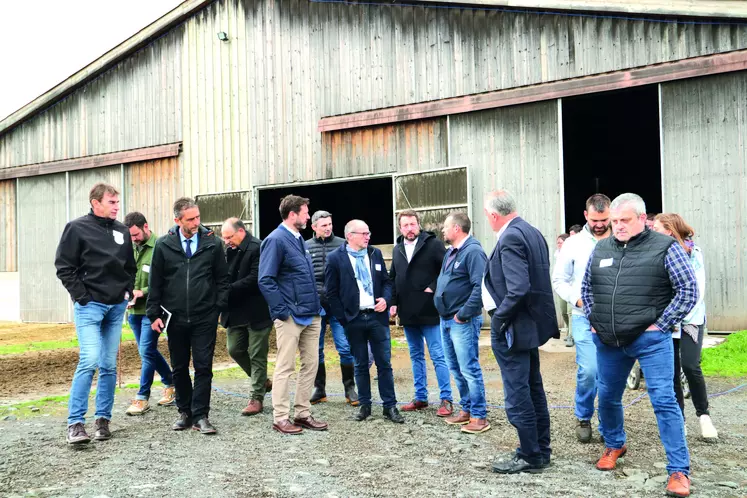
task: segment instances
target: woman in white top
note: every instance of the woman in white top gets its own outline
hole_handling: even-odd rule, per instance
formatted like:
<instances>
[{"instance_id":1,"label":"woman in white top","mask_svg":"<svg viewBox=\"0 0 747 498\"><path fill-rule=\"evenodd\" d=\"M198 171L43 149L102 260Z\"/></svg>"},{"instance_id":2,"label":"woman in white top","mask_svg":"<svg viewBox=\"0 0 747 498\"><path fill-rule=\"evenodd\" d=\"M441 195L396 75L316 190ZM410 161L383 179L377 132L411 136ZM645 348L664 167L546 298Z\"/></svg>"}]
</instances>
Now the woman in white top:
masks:
<instances>
[{"instance_id":1,"label":"woman in white top","mask_svg":"<svg viewBox=\"0 0 747 498\"><path fill-rule=\"evenodd\" d=\"M677 399L684 416L684 401L682 385L680 379L680 366L687 379L693 403L700 423L702 437L706 439L716 439L718 434L710 418L707 391L700 365L703 340L705 328L705 270L702 250L692 242L694 231L679 214L669 213L656 215L653 229L658 232L675 238L688 254L697 279L699 296L696 305L684 319L679 329L674 335L674 358L675 364L674 387Z\"/></svg>"}]
</instances>

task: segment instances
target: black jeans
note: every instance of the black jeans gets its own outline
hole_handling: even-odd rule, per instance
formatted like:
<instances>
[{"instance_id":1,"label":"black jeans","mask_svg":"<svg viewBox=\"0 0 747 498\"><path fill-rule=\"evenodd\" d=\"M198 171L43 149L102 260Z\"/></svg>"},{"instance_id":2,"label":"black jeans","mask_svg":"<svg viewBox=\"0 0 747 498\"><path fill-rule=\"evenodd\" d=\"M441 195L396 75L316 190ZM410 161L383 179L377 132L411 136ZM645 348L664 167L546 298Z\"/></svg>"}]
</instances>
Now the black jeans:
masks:
<instances>
[{"instance_id":1,"label":"black jeans","mask_svg":"<svg viewBox=\"0 0 747 498\"><path fill-rule=\"evenodd\" d=\"M674 388L678 403L684 416L684 397L680 374L681 369L687 379L693 404L696 411L696 416L709 415L709 405L705 382L700 365L705 326L701 324L698 328L698 339L697 343L683 331L681 339L674 339Z\"/></svg>"},{"instance_id":2,"label":"black jeans","mask_svg":"<svg viewBox=\"0 0 747 498\"><path fill-rule=\"evenodd\" d=\"M368 352L368 345L370 344L377 368L379 393L385 408L393 407L397 404L393 378L393 371L391 365L391 343L389 327L382 324L373 313L362 313L344 326L345 331L354 359L354 369L355 381L358 388L359 400L361 405L371 405L371 391Z\"/></svg>"},{"instance_id":3,"label":"black jeans","mask_svg":"<svg viewBox=\"0 0 747 498\"><path fill-rule=\"evenodd\" d=\"M216 341L217 325L217 315L212 315L209 319L198 322L185 323L172 321L169 325L168 332L168 344L173 374L173 380L176 391L176 402L179 412L188 414L195 421L208 416L210 407L212 372L212 366ZM194 388L189 374L190 356L194 367Z\"/></svg>"}]
</instances>

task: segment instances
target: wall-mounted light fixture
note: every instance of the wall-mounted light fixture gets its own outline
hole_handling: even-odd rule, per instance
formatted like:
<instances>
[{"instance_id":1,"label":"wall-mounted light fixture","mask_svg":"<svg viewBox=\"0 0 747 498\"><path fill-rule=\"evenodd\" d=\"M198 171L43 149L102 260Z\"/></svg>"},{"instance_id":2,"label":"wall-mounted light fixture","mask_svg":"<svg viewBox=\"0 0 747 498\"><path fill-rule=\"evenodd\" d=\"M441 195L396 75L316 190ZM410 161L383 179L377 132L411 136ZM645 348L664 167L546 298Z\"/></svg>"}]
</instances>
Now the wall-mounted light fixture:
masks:
<instances>
[{"instance_id":1,"label":"wall-mounted light fixture","mask_svg":"<svg viewBox=\"0 0 747 498\"><path fill-rule=\"evenodd\" d=\"M218 39L222 41L228 41L228 36L226 32L225 32L222 31L217 33Z\"/></svg>"}]
</instances>

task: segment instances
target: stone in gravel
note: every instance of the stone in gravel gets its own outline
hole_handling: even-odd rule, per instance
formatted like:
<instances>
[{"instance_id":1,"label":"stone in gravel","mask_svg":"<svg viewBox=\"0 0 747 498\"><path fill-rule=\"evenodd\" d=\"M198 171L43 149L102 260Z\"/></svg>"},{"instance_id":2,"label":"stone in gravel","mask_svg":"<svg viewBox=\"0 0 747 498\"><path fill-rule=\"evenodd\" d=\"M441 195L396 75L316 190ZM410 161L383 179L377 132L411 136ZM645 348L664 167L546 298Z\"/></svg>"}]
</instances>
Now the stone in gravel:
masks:
<instances>
[{"instance_id":1,"label":"stone in gravel","mask_svg":"<svg viewBox=\"0 0 747 498\"><path fill-rule=\"evenodd\" d=\"M666 475L660 475L650 478L649 481L652 482L662 484L666 483L668 480L668 476Z\"/></svg>"},{"instance_id":2,"label":"stone in gravel","mask_svg":"<svg viewBox=\"0 0 747 498\"><path fill-rule=\"evenodd\" d=\"M326 459L318 459L313 462L315 463L322 466L330 466L330 462Z\"/></svg>"},{"instance_id":3,"label":"stone in gravel","mask_svg":"<svg viewBox=\"0 0 747 498\"><path fill-rule=\"evenodd\" d=\"M406 434L410 434L412 433L412 429L409 427L405 427L404 432Z\"/></svg>"},{"instance_id":4,"label":"stone in gravel","mask_svg":"<svg viewBox=\"0 0 747 498\"><path fill-rule=\"evenodd\" d=\"M725 466L730 467L736 467L738 464L738 462L733 460L726 460L723 462Z\"/></svg>"},{"instance_id":5,"label":"stone in gravel","mask_svg":"<svg viewBox=\"0 0 747 498\"><path fill-rule=\"evenodd\" d=\"M372 474L366 472L361 474L360 473L360 477L366 479L371 478L372 476Z\"/></svg>"},{"instance_id":6,"label":"stone in gravel","mask_svg":"<svg viewBox=\"0 0 747 498\"><path fill-rule=\"evenodd\" d=\"M661 469L666 469L667 464L663 462L656 462L653 464L654 468Z\"/></svg>"},{"instance_id":7,"label":"stone in gravel","mask_svg":"<svg viewBox=\"0 0 747 498\"><path fill-rule=\"evenodd\" d=\"M483 462L472 462L472 467L476 469L484 469L488 467L487 463Z\"/></svg>"},{"instance_id":8,"label":"stone in gravel","mask_svg":"<svg viewBox=\"0 0 747 498\"><path fill-rule=\"evenodd\" d=\"M30 410L33 412L38 412L41 410L37 407L30 407Z\"/></svg>"},{"instance_id":9,"label":"stone in gravel","mask_svg":"<svg viewBox=\"0 0 747 498\"><path fill-rule=\"evenodd\" d=\"M437 465L441 462L437 459L429 458L425 458L424 460L423 458L423 463L433 465Z\"/></svg>"},{"instance_id":10,"label":"stone in gravel","mask_svg":"<svg viewBox=\"0 0 747 498\"><path fill-rule=\"evenodd\" d=\"M16 421L17 419L17 417L13 415L6 415L8 416L4 416L2 420L5 421Z\"/></svg>"},{"instance_id":11,"label":"stone in gravel","mask_svg":"<svg viewBox=\"0 0 747 498\"><path fill-rule=\"evenodd\" d=\"M291 486L289 489L290 492L295 493L303 493L305 490L305 488L300 486Z\"/></svg>"},{"instance_id":12,"label":"stone in gravel","mask_svg":"<svg viewBox=\"0 0 747 498\"><path fill-rule=\"evenodd\" d=\"M737 489L739 486L739 484L735 482L731 481L723 481L717 483L718 486L727 487L733 489Z\"/></svg>"},{"instance_id":13,"label":"stone in gravel","mask_svg":"<svg viewBox=\"0 0 747 498\"><path fill-rule=\"evenodd\" d=\"M422 426L424 425L424 420L420 419L417 421L417 425Z\"/></svg>"},{"instance_id":14,"label":"stone in gravel","mask_svg":"<svg viewBox=\"0 0 747 498\"><path fill-rule=\"evenodd\" d=\"M262 482L267 483L273 483L277 481L277 479L273 478L266 478L262 479Z\"/></svg>"},{"instance_id":15,"label":"stone in gravel","mask_svg":"<svg viewBox=\"0 0 747 498\"><path fill-rule=\"evenodd\" d=\"M453 454L457 454L462 452L463 450L461 446L456 446L451 449L451 453Z\"/></svg>"},{"instance_id":16,"label":"stone in gravel","mask_svg":"<svg viewBox=\"0 0 747 498\"><path fill-rule=\"evenodd\" d=\"M407 445L414 445L415 443L415 442L412 438L408 438L403 441L402 444Z\"/></svg>"},{"instance_id":17,"label":"stone in gravel","mask_svg":"<svg viewBox=\"0 0 747 498\"><path fill-rule=\"evenodd\" d=\"M446 454L448 452L445 449L441 448L435 451L436 455L442 456Z\"/></svg>"}]
</instances>

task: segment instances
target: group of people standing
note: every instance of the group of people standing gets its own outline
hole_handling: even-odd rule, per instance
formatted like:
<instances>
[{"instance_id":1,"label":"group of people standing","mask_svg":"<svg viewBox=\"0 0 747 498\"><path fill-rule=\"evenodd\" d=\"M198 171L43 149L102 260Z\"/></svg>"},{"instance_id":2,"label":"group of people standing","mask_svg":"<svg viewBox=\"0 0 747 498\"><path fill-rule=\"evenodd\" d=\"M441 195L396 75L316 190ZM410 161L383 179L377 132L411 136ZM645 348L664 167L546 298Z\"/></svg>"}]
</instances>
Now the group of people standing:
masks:
<instances>
[{"instance_id":1,"label":"group of people standing","mask_svg":"<svg viewBox=\"0 0 747 498\"><path fill-rule=\"evenodd\" d=\"M390 317L398 317L407 338L412 365L415 397L400 408L404 413L429 407L424 350L428 351L436 373L440 402L435 414L466 433L477 434L490 430L478 345L484 310L489 315L492 350L502 373L507 419L518 431L519 446L515 453L492 464L498 473L540 472L551 464L550 419L540 368L539 347L559 334L552 288L572 305L578 367L576 395L577 437L589 443L595 398L599 397L599 428L605 448L596 468L610 471L626 450L621 401L628 373L636 360L643 370L669 462L669 494L689 496L689 456L685 439L681 388L675 396L679 368L671 359L678 348L705 436L708 429L708 402L698 365L704 330L704 277L702 253L692 242L693 231L676 215L658 215L653 230L647 229L645 203L636 194L623 194L612 201L597 193L586 202L586 225L564 243L551 278L549 248L541 232L518 216L514 198L507 191L493 191L485 197L484 214L497 240L488 256L471 232L472 220L462 212L450 213L441 231L448 248L432 233L422 230L417 211L398 212L399 237L388 270L380 250L370 245L371 232L364 220L351 220L344 226L344 239L334 235L331 212L319 211L310 216L308 199L289 194L279 204L281 223L263 242L249 233L240 219L228 218L220 231L226 250L213 232L200 224L199 206L189 197L174 203L175 226L157 240L142 213L128 213L124 225L116 221L120 195L114 186L98 183L90 192L91 213L67 224L56 254L57 273L75 303L75 322L81 350L71 392L67 441L77 445L91 440L83 426L93 374L99 368L94 439L109 439L117 352L125 309L142 357L141 387L127 414L146 413L155 371L166 387L158 405L177 404L179 415L172 429L216 433L209 419L212 367L218 321L227 329L229 353L252 380L251 398L242 415L261 414L266 393L272 390L273 429L283 434L328 430L328 424L311 416L311 405L327 401L324 335L328 324L338 351L346 402L359 408L354 418L362 422L372 415L370 365L375 362L384 417L397 424L406 422L398 407L391 364ZM273 325L277 335L277 358L272 381L267 376L269 338ZM172 368L157 350L158 335L166 330ZM296 352L301 354L291 417L290 378L296 371ZM305 242L300 233L311 219L314 236ZM450 377L454 378L459 396L459 411L455 410ZM190 358L194 367L194 385L189 376Z\"/></svg>"}]
</instances>

